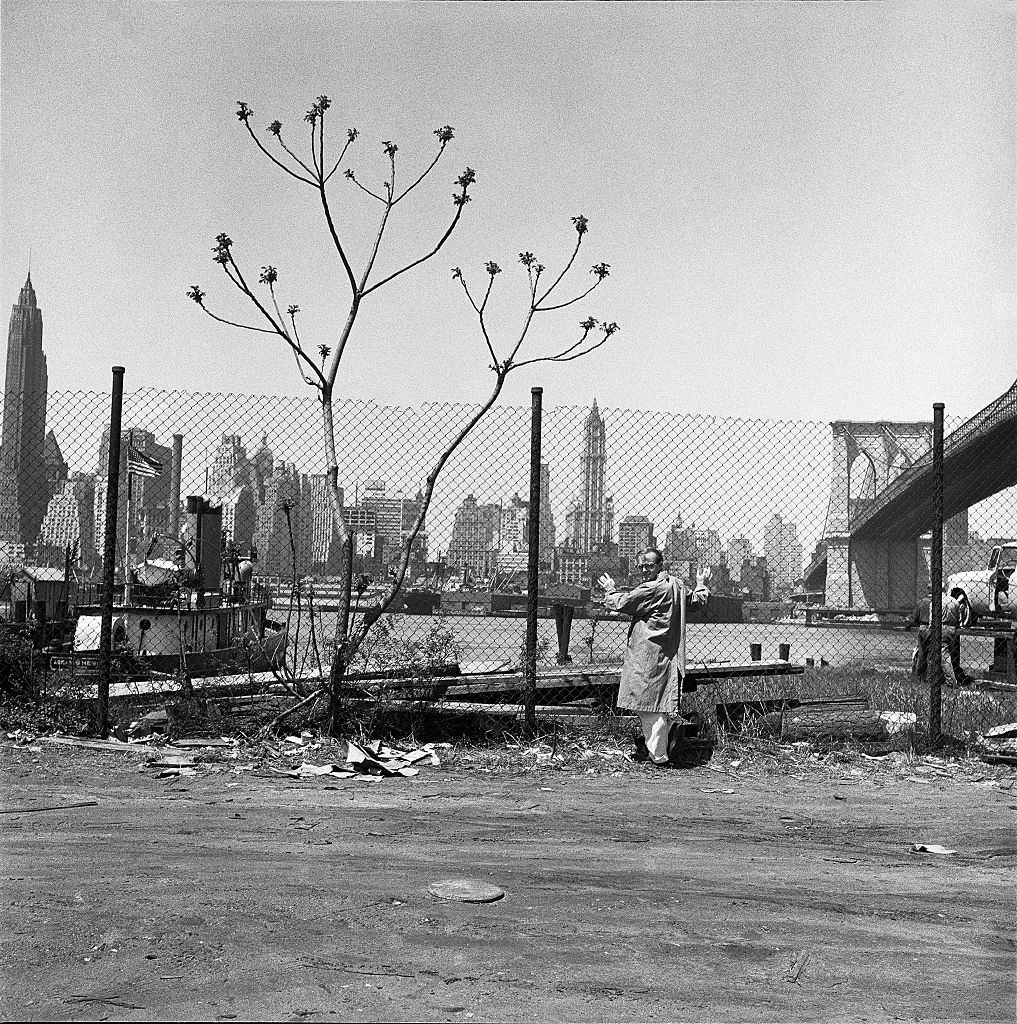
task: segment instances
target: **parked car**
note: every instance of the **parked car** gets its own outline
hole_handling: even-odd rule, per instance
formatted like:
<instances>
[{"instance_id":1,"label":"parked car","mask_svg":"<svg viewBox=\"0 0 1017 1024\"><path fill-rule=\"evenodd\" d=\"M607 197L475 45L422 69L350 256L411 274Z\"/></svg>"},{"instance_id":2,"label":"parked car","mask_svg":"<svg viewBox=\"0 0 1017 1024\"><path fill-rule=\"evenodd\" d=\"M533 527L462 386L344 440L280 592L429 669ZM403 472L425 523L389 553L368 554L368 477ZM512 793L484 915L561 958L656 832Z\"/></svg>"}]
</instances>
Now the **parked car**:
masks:
<instances>
[{"instance_id":1,"label":"parked car","mask_svg":"<svg viewBox=\"0 0 1017 1024\"><path fill-rule=\"evenodd\" d=\"M1017 562L1017 540L1005 542L993 548L986 568L952 574L947 580L947 593L957 589L966 595L970 611L964 625L973 626L980 617L1017 619L1017 600L1009 588Z\"/></svg>"}]
</instances>

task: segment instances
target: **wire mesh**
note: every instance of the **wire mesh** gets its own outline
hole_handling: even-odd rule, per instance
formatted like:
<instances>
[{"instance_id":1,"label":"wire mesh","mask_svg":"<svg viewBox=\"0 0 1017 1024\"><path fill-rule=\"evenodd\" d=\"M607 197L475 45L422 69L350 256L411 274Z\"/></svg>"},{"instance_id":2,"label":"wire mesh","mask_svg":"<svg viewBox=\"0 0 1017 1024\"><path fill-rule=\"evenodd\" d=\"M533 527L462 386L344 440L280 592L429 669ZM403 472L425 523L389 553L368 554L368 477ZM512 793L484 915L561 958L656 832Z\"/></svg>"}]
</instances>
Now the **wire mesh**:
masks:
<instances>
[{"instance_id":1,"label":"wire mesh","mask_svg":"<svg viewBox=\"0 0 1017 1024\"><path fill-rule=\"evenodd\" d=\"M708 569L710 601L688 626L685 710L711 727L772 729L789 739L818 733L862 735L924 729L929 719L927 666L936 658L944 665L943 733L967 739L1017 717L1012 574L1017 560L1015 386L975 417L946 423L944 588L962 596L940 653L930 651L921 627L929 608L931 423L770 421L581 406L543 409L538 561L538 713L542 716L611 716L630 620L604 609L601 576L632 587L641 550L659 548L670 572L691 586ZM344 583L340 516L353 537L353 625L374 619L408 544L408 570L398 598L373 624L349 669L343 692L352 701L418 702L497 715L519 713L528 592L530 409L496 405L442 467L420 532L412 534L438 456L475 409L431 402L415 408L339 400L334 407L341 509L330 500L320 406L314 399L142 390L124 395L116 534L115 599L123 687L258 685L308 693L329 674ZM0 476L0 613L52 670L84 672L96 643L106 509L109 395L22 391L5 395Z\"/></svg>"}]
</instances>

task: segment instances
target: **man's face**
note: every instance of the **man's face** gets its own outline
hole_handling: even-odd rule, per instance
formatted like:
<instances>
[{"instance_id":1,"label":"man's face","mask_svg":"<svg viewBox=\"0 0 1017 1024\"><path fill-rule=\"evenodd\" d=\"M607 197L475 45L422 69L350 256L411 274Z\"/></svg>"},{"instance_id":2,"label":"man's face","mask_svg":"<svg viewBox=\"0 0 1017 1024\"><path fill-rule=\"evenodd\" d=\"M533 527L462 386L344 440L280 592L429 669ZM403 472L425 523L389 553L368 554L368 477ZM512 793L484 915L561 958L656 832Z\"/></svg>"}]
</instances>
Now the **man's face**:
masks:
<instances>
[{"instance_id":1,"label":"man's face","mask_svg":"<svg viewBox=\"0 0 1017 1024\"><path fill-rule=\"evenodd\" d=\"M655 580L660 574L662 570L662 564L655 559L653 555L641 555L639 561L639 568L643 581Z\"/></svg>"}]
</instances>

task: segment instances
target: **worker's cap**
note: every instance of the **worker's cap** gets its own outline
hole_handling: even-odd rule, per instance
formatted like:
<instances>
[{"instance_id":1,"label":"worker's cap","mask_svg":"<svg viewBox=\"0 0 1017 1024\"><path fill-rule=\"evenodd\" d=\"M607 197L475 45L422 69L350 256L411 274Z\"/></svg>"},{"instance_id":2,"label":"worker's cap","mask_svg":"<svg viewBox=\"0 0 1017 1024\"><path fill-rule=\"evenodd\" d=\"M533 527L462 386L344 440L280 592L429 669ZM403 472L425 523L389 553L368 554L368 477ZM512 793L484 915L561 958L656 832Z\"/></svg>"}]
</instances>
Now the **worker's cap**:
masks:
<instances>
[{"instance_id":1,"label":"worker's cap","mask_svg":"<svg viewBox=\"0 0 1017 1024\"><path fill-rule=\"evenodd\" d=\"M950 596L956 598L964 596L964 592L962 588L958 587L953 587L950 591Z\"/></svg>"}]
</instances>

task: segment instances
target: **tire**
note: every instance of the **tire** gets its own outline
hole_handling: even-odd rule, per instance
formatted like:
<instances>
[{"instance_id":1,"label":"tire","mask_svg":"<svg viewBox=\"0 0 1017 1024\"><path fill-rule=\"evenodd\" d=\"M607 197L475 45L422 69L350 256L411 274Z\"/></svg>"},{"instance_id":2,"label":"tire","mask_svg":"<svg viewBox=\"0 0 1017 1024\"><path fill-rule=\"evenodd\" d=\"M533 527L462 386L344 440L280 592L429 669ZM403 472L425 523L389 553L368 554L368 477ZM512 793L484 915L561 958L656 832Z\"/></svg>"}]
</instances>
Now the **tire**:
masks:
<instances>
[{"instance_id":1,"label":"tire","mask_svg":"<svg viewBox=\"0 0 1017 1024\"><path fill-rule=\"evenodd\" d=\"M977 624L978 618L977 614L973 609L967 599L967 595L962 592L964 599L964 604L965 612L960 624L962 627L969 628L973 627Z\"/></svg>"}]
</instances>

